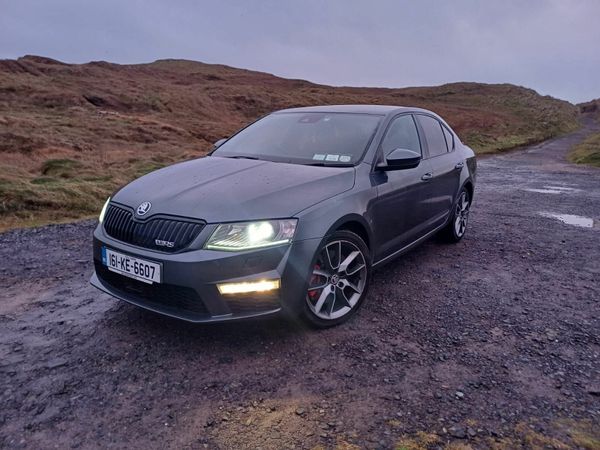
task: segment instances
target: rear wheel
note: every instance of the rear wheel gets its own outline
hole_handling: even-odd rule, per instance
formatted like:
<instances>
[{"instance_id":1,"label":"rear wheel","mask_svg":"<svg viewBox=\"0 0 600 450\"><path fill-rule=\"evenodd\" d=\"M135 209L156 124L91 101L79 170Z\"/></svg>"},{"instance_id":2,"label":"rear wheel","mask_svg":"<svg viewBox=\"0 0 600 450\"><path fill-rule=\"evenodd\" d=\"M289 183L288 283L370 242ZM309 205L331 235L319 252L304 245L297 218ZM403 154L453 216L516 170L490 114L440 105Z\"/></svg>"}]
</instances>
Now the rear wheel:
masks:
<instances>
[{"instance_id":1,"label":"rear wheel","mask_svg":"<svg viewBox=\"0 0 600 450\"><path fill-rule=\"evenodd\" d=\"M303 316L310 324L322 328L333 326L345 322L355 313L364 301L368 289L371 270L369 251L363 240L357 235L348 231L337 231L330 236L317 252L314 259L303 311Z\"/></svg>"},{"instance_id":2,"label":"rear wheel","mask_svg":"<svg viewBox=\"0 0 600 450\"><path fill-rule=\"evenodd\" d=\"M469 193L464 187L460 193L454 206L451 218L445 228L442 230L441 235L447 242L454 243L459 242L465 235L468 223L471 201Z\"/></svg>"}]
</instances>

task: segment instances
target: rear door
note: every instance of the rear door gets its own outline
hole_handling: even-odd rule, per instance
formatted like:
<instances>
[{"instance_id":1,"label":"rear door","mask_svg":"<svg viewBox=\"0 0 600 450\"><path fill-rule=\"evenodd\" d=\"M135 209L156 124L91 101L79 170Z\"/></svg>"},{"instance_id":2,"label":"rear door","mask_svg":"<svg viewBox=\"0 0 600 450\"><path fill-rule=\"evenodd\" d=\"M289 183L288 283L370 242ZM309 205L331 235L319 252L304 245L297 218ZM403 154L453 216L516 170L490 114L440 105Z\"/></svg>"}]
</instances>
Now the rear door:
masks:
<instances>
[{"instance_id":1,"label":"rear door","mask_svg":"<svg viewBox=\"0 0 600 450\"><path fill-rule=\"evenodd\" d=\"M377 187L378 195L372 207L373 229L376 242L375 259L382 259L415 240L423 234L422 228L423 220L423 206L427 196L428 178L431 172L428 161L423 160L417 168L389 171L375 170L372 174L372 181ZM404 114L396 117L391 121L381 142L377 157L376 164L384 162L384 157L397 148L409 149L422 154L421 145L415 121L411 114Z\"/></svg>"},{"instance_id":2,"label":"rear door","mask_svg":"<svg viewBox=\"0 0 600 450\"><path fill-rule=\"evenodd\" d=\"M436 228L445 222L451 210L455 195L458 190L460 181L461 165L460 155L454 149L454 134L440 121L431 115L419 114L416 117L426 145L427 159L431 166L433 178L430 180L431 196L428 200L424 213L429 230Z\"/></svg>"}]
</instances>

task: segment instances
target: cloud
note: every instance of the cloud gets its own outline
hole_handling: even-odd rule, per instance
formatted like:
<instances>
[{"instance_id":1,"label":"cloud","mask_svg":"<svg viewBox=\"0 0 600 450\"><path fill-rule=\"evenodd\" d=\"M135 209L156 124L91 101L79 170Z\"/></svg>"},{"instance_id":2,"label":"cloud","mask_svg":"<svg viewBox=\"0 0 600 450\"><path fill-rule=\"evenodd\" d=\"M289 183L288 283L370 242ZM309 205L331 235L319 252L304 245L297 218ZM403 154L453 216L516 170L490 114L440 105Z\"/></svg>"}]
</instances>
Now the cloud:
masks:
<instances>
[{"instance_id":1,"label":"cloud","mask_svg":"<svg viewBox=\"0 0 600 450\"><path fill-rule=\"evenodd\" d=\"M600 2L593 0L547 0L488 2L457 0L450 2L427 0L418 1L308 0L295 2L265 1L148 1L24 0L12 2L0 0L0 57L13 58L27 54L39 54L74 63L100 59L123 63L147 62L162 58L184 58L266 71L283 76L336 85L388 86L429 85L457 81L508 82L532 87L542 93L577 102L600 96L600 50L600 28L596 23L600 13Z\"/></svg>"}]
</instances>

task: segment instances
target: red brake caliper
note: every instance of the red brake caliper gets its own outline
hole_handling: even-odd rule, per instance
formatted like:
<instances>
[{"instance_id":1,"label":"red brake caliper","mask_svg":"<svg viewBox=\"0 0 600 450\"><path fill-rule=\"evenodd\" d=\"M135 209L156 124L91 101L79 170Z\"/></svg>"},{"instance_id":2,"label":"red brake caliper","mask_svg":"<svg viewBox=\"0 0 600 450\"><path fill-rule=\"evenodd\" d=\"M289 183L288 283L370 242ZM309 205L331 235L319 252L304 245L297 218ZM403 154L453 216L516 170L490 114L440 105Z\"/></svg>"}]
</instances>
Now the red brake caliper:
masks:
<instances>
[{"instance_id":1,"label":"red brake caliper","mask_svg":"<svg viewBox=\"0 0 600 450\"><path fill-rule=\"evenodd\" d=\"M318 295L318 289L313 289L309 288L308 294L311 299L315 299ZM312 286L318 282L319 277L320 276L313 273L310 280L310 286ZM315 263L314 270L318 270L320 269L320 265Z\"/></svg>"}]
</instances>

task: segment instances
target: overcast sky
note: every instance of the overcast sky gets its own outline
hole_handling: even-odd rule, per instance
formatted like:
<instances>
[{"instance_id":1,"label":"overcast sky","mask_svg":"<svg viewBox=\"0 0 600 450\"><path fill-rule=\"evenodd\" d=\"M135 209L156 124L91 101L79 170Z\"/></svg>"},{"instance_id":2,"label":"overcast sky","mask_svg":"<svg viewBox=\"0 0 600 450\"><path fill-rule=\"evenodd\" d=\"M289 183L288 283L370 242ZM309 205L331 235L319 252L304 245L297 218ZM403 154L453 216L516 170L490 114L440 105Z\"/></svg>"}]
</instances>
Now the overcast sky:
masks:
<instances>
[{"instance_id":1,"label":"overcast sky","mask_svg":"<svg viewBox=\"0 0 600 450\"><path fill-rule=\"evenodd\" d=\"M443 1L423 0L415 1L309 0L305 1L95 0L0 0L0 58L16 58L30 53L76 63L100 60L122 63L146 62L166 58L182 58L265 71L281 76L335 85L399 87L442 84L455 81L508 82L534 88L540 93L578 102L600 97L600 0Z\"/></svg>"}]
</instances>

